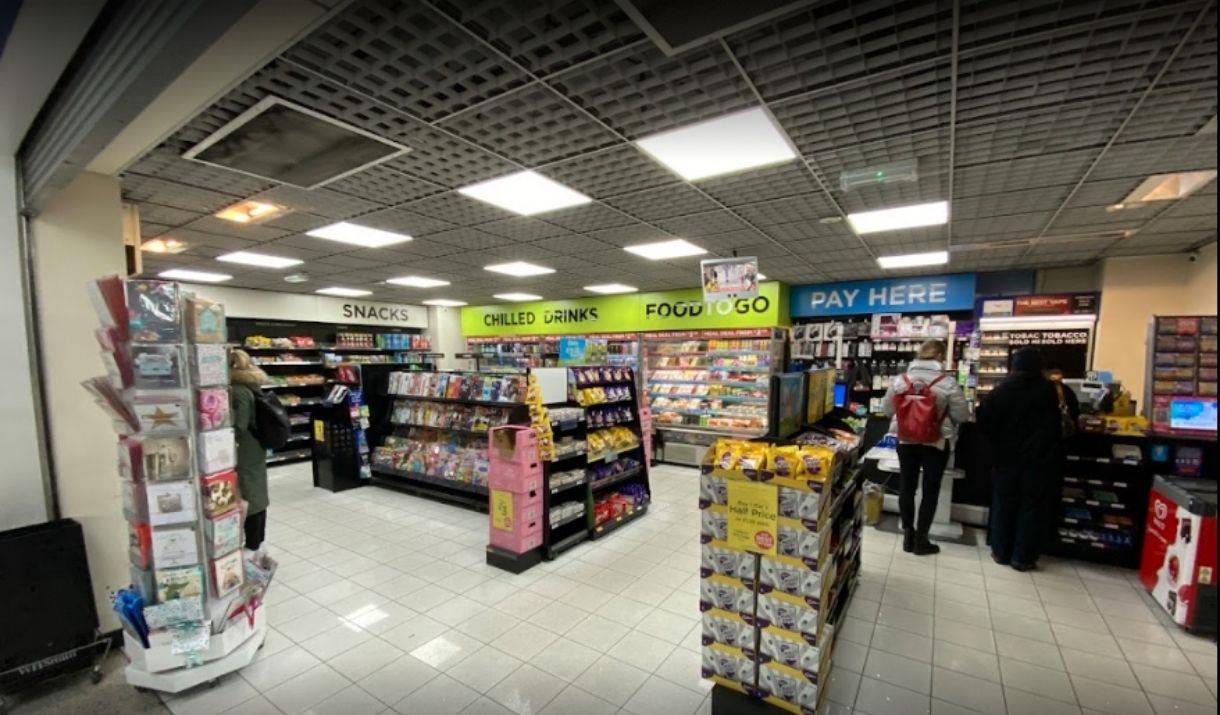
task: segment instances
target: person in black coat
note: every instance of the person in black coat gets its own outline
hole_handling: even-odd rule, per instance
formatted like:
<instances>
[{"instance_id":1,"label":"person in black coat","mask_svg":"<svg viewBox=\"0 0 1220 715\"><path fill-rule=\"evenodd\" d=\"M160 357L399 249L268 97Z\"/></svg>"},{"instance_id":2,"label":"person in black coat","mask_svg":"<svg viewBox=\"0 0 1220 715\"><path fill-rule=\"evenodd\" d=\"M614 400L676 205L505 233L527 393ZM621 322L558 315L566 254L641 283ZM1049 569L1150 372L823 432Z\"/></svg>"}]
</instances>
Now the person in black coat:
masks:
<instances>
[{"instance_id":1,"label":"person in black coat","mask_svg":"<svg viewBox=\"0 0 1220 715\"><path fill-rule=\"evenodd\" d=\"M1042 536L1045 530L1045 500L1056 476L1061 434L1059 399L1053 384L1043 376L1042 356L1035 348L1022 348L1013 355L1010 373L981 403L977 411L977 423L991 449L993 468L993 494L990 518L990 542L993 560L1022 572L1033 569L1040 554Z\"/></svg>"}]
</instances>

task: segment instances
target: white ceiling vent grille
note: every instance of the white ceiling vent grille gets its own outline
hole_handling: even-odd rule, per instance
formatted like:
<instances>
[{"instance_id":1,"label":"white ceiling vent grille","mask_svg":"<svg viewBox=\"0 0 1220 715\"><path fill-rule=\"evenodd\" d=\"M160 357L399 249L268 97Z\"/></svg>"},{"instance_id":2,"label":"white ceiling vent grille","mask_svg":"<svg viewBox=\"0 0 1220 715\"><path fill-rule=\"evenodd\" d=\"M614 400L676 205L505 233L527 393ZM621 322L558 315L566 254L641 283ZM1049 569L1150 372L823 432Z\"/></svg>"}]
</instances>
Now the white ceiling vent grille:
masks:
<instances>
[{"instance_id":1,"label":"white ceiling vent grille","mask_svg":"<svg viewBox=\"0 0 1220 715\"><path fill-rule=\"evenodd\" d=\"M268 96L183 154L184 158L278 182L309 189L315 188L408 152L409 148L277 97Z\"/></svg>"}]
</instances>

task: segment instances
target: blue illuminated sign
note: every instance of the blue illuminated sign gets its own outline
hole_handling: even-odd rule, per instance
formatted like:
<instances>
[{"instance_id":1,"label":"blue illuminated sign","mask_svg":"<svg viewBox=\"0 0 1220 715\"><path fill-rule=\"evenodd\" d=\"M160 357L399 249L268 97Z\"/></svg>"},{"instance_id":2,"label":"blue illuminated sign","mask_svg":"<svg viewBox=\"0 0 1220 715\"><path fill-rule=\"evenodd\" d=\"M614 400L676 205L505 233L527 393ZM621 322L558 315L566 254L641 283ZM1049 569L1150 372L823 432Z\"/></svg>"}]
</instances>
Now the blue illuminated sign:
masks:
<instances>
[{"instance_id":1,"label":"blue illuminated sign","mask_svg":"<svg viewBox=\"0 0 1220 715\"><path fill-rule=\"evenodd\" d=\"M793 318L842 316L874 313L943 312L973 310L975 297L975 274L950 274L935 276L921 276L875 280L793 286L790 295L790 313Z\"/></svg>"}]
</instances>

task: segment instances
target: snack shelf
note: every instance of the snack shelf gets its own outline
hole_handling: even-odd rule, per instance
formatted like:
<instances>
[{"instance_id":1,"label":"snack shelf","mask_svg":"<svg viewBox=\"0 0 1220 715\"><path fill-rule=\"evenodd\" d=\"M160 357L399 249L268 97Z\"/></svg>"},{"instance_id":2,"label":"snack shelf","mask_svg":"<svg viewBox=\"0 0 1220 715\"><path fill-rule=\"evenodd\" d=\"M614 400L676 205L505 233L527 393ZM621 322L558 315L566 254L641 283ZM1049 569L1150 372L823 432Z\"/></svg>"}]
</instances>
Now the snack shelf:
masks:
<instances>
[{"instance_id":1,"label":"snack shelf","mask_svg":"<svg viewBox=\"0 0 1220 715\"><path fill-rule=\"evenodd\" d=\"M465 428L438 426L406 422L390 421L396 427L402 427L416 429L434 430L452 433L470 437L481 437L485 439L489 434L487 430L473 430Z\"/></svg>"},{"instance_id":2,"label":"snack shelf","mask_svg":"<svg viewBox=\"0 0 1220 715\"><path fill-rule=\"evenodd\" d=\"M548 524L551 530L555 530L580 520L586 520L587 512L583 510L580 512L564 518L557 522Z\"/></svg>"},{"instance_id":3,"label":"snack shelf","mask_svg":"<svg viewBox=\"0 0 1220 715\"><path fill-rule=\"evenodd\" d=\"M1059 543L1082 548L1125 553L1130 551L1134 548L1133 545L1119 545L1082 539L1078 539L1071 537L1058 534L1055 538Z\"/></svg>"},{"instance_id":4,"label":"snack shelf","mask_svg":"<svg viewBox=\"0 0 1220 715\"><path fill-rule=\"evenodd\" d=\"M649 380L649 384L653 385L662 384L685 385L699 385L754 388L756 389L766 387L768 382L759 380L749 381L709 380L674 380L654 378Z\"/></svg>"},{"instance_id":5,"label":"snack shelf","mask_svg":"<svg viewBox=\"0 0 1220 715\"><path fill-rule=\"evenodd\" d=\"M729 436L756 437L765 434L765 429L757 431L753 430L727 427L697 426L673 424L654 422L655 428L669 432L677 432L694 434L711 433Z\"/></svg>"},{"instance_id":6,"label":"snack shelf","mask_svg":"<svg viewBox=\"0 0 1220 715\"><path fill-rule=\"evenodd\" d=\"M1098 508L1102 507L1119 511L1125 511L1129 509L1126 504L1121 502L1109 502L1093 499L1085 499L1073 497L1061 496L1061 502L1065 504L1079 505Z\"/></svg>"},{"instance_id":7,"label":"snack shelf","mask_svg":"<svg viewBox=\"0 0 1220 715\"><path fill-rule=\"evenodd\" d=\"M320 399L305 399L292 403L283 403L286 409L314 406L323 404L324 400Z\"/></svg>"},{"instance_id":8,"label":"snack shelf","mask_svg":"<svg viewBox=\"0 0 1220 715\"><path fill-rule=\"evenodd\" d=\"M591 538L596 539L614 531L642 516L647 512L648 504L631 508L623 514L596 525L594 526Z\"/></svg>"},{"instance_id":9,"label":"snack shelf","mask_svg":"<svg viewBox=\"0 0 1220 715\"><path fill-rule=\"evenodd\" d=\"M1112 524L1094 519L1085 519L1063 516L1060 520L1062 523L1074 526L1083 526L1091 528L1100 528L1129 533L1131 527L1118 524Z\"/></svg>"},{"instance_id":10,"label":"snack shelf","mask_svg":"<svg viewBox=\"0 0 1220 715\"><path fill-rule=\"evenodd\" d=\"M661 392L650 390L647 392L651 396L674 398L729 401L753 404L769 404L769 399L765 397L721 395L693 394L671 393Z\"/></svg>"},{"instance_id":11,"label":"snack shelf","mask_svg":"<svg viewBox=\"0 0 1220 715\"><path fill-rule=\"evenodd\" d=\"M1097 487L1117 489L1128 489L1137 486L1126 481L1109 481L1102 479L1088 477L1088 478L1065 476L1063 481L1068 484L1079 485L1091 487Z\"/></svg>"},{"instance_id":12,"label":"snack shelf","mask_svg":"<svg viewBox=\"0 0 1220 715\"><path fill-rule=\"evenodd\" d=\"M561 494L574 489L587 486L588 482L587 479L561 485L557 487L549 487L548 490L551 495Z\"/></svg>"},{"instance_id":13,"label":"snack shelf","mask_svg":"<svg viewBox=\"0 0 1220 715\"><path fill-rule=\"evenodd\" d=\"M589 537L589 531L586 529L576 531L570 535L551 543L547 549L547 558L553 559L562 553L586 541ZM587 514L582 514L581 517L587 517Z\"/></svg>"},{"instance_id":14,"label":"snack shelf","mask_svg":"<svg viewBox=\"0 0 1220 715\"><path fill-rule=\"evenodd\" d=\"M639 476L643 469L642 465L605 479L587 481L594 493L610 486L624 482Z\"/></svg>"},{"instance_id":15,"label":"snack shelf","mask_svg":"<svg viewBox=\"0 0 1220 715\"><path fill-rule=\"evenodd\" d=\"M277 361L273 360L269 361L264 361L254 360L255 364L263 368L271 366L296 366L319 365L323 365L323 361Z\"/></svg>"},{"instance_id":16,"label":"snack shelf","mask_svg":"<svg viewBox=\"0 0 1220 715\"><path fill-rule=\"evenodd\" d=\"M266 384L259 386L263 389L269 389L273 390L284 389L297 389L321 387L325 385L325 381L320 381L322 382L295 384Z\"/></svg>"},{"instance_id":17,"label":"snack shelf","mask_svg":"<svg viewBox=\"0 0 1220 715\"><path fill-rule=\"evenodd\" d=\"M475 406L497 407L512 408L521 407L526 404L521 402L497 401L467 400L463 399L416 395L398 394L390 393L387 396L393 399L406 399L420 401L428 401L449 404L461 404Z\"/></svg>"},{"instance_id":18,"label":"snack shelf","mask_svg":"<svg viewBox=\"0 0 1220 715\"><path fill-rule=\"evenodd\" d=\"M486 486L450 480L426 474L401 470L390 470L383 467L374 467L372 471L376 475L388 476L443 487L457 491L484 496L487 496L489 492Z\"/></svg>"},{"instance_id":19,"label":"snack shelf","mask_svg":"<svg viewBox=\"0 0 1220 715\"><path fill-rule=\"evenodd\" d=\"M268 465L303 459L311 458L312 454L312 450L308 449L300 449L287 452L280 452L268 457L266 461Z\"/></svg>"},{"instance_id":20,"label":"snack shelf","mask_svg":"<svg viewBox=\"0 0 1220 715\"><path fill-rule=\"evenodd\" d=\"M620 456L638 449L642 446L642 443L637 443L631 446L621 449L617 449L607 450L596 455L596 456L586 454L589 463L593 463L601 461L615 461Z\"/></svg>"}]
</instances>

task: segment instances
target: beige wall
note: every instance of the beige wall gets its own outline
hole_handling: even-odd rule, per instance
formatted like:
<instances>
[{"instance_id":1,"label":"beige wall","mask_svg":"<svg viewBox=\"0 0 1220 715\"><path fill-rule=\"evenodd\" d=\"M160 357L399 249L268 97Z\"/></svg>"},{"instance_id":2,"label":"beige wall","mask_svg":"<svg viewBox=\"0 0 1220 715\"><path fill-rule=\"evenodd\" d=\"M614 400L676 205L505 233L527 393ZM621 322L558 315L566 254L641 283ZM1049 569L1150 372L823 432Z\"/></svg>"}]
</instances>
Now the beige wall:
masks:
<instances>
[{"instance_id":1,"label":"beige wall","mask_svg":"<svg viewBox=\"0 0 1220 715\"><path fill-rule=\"evenodd\" d=\"M1212 243L1200 251L1196 261L1191 262L1185 254L1112 258L1101 262L1101 306L1093 364L1096 369L1111 370L1140 402L1142 411L1144 377L1146 368L1146 336L1149 317L1155 315L1217 314L1217 259L1216 244Z\"/></svg>"},{"instance_id":2,"label":"beige wall","mask_svg":"<svg viewBox=\"0 0 1220 715\"><path fill-rule=\"evenodd\" d=\"M83 527L95 599L103 632L120 627L109 605L109 593L130 583L125 522L121 510L120 482L117 470L116 437L110 420L81 387L81 381L104 372L93 333L98 324L85 289L91 278L125 271L118 178L84 172L54 198L30 224L35 264L36 298L40 321L50 444L62 517L76 519Z\"/></svg>"},{"instance_id":3,"label":"beige wall","mask_svg":"<svg viewBox=\"0 0 1220 715\"><path fill-rule=\"evenodd\" d=\"M1087 292L1091 292L1099 290L1101 263L1096 262L1087 265L1042 269L1037 271L1034 293L1043 294Z\"/></svg>"}]
</instances>

